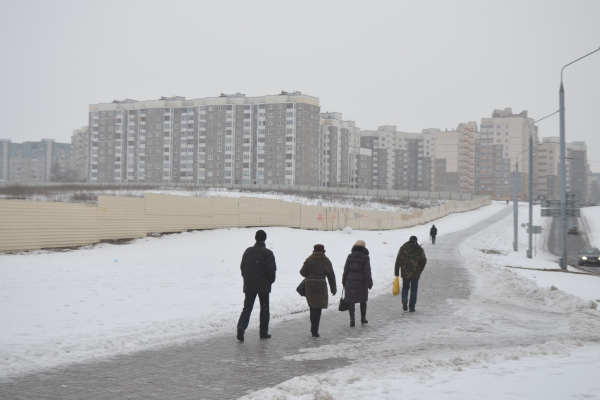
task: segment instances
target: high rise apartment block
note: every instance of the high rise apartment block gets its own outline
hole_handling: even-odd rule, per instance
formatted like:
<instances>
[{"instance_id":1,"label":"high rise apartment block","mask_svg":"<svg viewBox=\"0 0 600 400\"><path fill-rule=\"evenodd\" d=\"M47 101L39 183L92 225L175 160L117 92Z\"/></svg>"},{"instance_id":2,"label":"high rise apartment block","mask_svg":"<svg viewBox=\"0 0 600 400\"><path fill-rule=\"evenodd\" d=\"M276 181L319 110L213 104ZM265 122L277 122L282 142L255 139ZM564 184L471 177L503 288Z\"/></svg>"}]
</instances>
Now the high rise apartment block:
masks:
<instances>
[{"instance_id":1,"label":"high rise apartment block","mask_svg":"<svg viewBox=\"0 0 600 400\"><path fill-rule=\"evenodd\" d=\"M43 139L39 142L12 143L7 139L0 139L0 179L9 182L46 182L55 181L59 175L63 173L68 169L70 160L70 144L64 143L57 143L52 139Z\"/></svg>"},{"instance_id":2,"label":"high rise apartment block","mask_svg":"<svg viewBox=\"0 0 600 400\"><path fill-rule=\"evenodd\" d=\"M424 191L431 191L433 179L432 161L433 157L433 134L427 133L422 134L399 132L395 126L387 125L379 127L377 131L361 130L361 146L372 150L373 167L372 178L372 188L381 189Z\"/></svg>"},{"instance_id":3,"label":"high rise apartment block","mask_svg":"<svg viewBox=\"0 0 600 400\"><path fill-rule=\"evenodd\" d=\"M377 130L361 130L352 120L344 120L339 112L320 112L319 99L299 92L283 92L279 95L252 97L238 94L187 100L181 96L145 101L124 100L111 103L90 105L89 126L73 131L71 167L93 182L189 183L216 186L247 184L295 185L396 190L456 192L490 195L495 199L512 199L514 178L518 164L518 199L529 199L529 139L531 135L535 148L534 171L534 198L559 198L558 138L546 138L538 144L538 132L526 110L515 115L510 108L493 111L491 118L482 118L479 127L476 122L460 123L455 130L425 129L420 133L401 132L393 125L380 126ZM584 141L567 144L568 191L579 191L584 200L592 190L588 177L587 151ZM0 140L0 156L6 146ZM0 158L0 173L6 169Z\"/></svg>"},{"instance_id":4,"label":"high rise apartment block","mask_svg":"<svg viewBox=\"0 0 600 400\"><path fill-rule=\"evenodd\" d=\"M319 151L321 159L319 165L321 186L335 187L368 188L371 181L372 169L372 153L370 149L360 147L361 128L356 127L354 121L347 121L342 119L342 113L330 112L320 114L321 132L319 140Z\"/></svg>"},{"instance_id":5,"label":"high rise apartment block","mask_svg":"<svg viewBox=\"0 0 600 400\"><path fill-rule=\"evenodd\" d=\"M535 146L534 169L534 198L539 199L547 199L560 200L560 137L548 137L543 139L542 142ZM566 182L567 184L566 191L579 193L582 202L587 202L589 198L588 190L589 192L588 176L590 175L589 166L587 159L587 147L584 142L575 141L571 143L566 143Z\"/></svg>"},{"instance_id":6,"label":"high rise apartment block","mask_svg":"<svg viewBox=\"0 0 600 400\"><path fill-rule=\"evenodd\" d=\"M85 181L89 178L90 165L89 161L90 157L90 148L89 127L85 126L78 129L74 130L71 137L71 154L70 167L74 174L75 178L79 181Z\"/></svg>"},{"instance_id":7,"label":"high rise apartment block","mask_svg":"<svg viewBox=\"0 0 600 400\"><path fill-rule=\"evenodd\" d=\"M433 191L446 192L461 192L472 193L474 188L474 180L475 136L477 132L477 124L474 122L465 123L461 123L455 131L444 131L428 129L423 131L434 134Z\"/></svg>"},{"instance_id":8,"label":"high rise apartment block","mask_svg":"<svg viewBox=\"0 0 600 400\"><path fill-rule=\"evenodd\" d=\"M90 130L90 178L92 182L106 181L165 182L195 183L216 185L247 184L319 185L319 163L318 141L320 134L319 99L297 92L291 93L283 92L276 96L249 97L239 94L190 100L180 97L161 98L155 101L116 101L112 103L90 105L89 120Z\"/></svg>"},{"instance_id":9,"label":"high rise apartment block","mask_svg":"<svg viewBox=\"0 0 600 400\"><path fill-rule=\"evenodd\" d=\"M511 179L519 163L519 181L523 188L527 188L530 177L527 166L529 138L533 134L533 142L537 144L537 127L533 126L534 120L527 117L527 110L517 114L513 114L510 108L502 110L494 110L491 118L481 118L480 130L475 139L475 181L474 194L490 195L496 199L508 199L513 197L513 180ZM522 200L526 199L527 190L521 189L519 193Z\"/></svg>"}]
</instances>

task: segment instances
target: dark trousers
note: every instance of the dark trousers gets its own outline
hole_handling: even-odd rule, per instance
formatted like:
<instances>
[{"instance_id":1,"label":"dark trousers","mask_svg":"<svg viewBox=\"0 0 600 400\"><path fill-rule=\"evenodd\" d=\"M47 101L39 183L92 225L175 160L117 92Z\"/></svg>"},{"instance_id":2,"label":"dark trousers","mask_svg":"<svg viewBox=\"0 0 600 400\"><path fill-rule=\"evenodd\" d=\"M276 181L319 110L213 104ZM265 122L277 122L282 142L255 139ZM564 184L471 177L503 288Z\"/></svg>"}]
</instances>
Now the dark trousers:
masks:
<instances>
[{"instance_id":1,"label":"dark trousers","mask_svg":"<svg viewBox=\"0 0 600 400\"><path fill-rule=\"evenodd\" d=\"M319 329L319 325L322 311L322 308L310 308L310 312L311 332L314 333L318 333Z\"/></svg>"},{"instance_id":2,"label":"dark trousers","mask_svg":"<svg viewBox=\"0 0 600 400\"><path fill-rule=\"evenodd\" d=\"M407 279L403 278L402 281L402 295L401 293L403 303L408 302L409 310L414 310L416 303L417 299L418 283L419 279ZM408 297L409 293L410 288L410 301Z\"/></svg>"},{"instance_id":3,"label":"dark trousers","mask_svg":"<svg viewBox=\"0 0 600 400\"><path fill-rule=\"evenodd\" d=\"M238 322L237 328L245 331L249 325L250 317L252 312L256 297L258 294L260 305L260 335L268 334L268 327L270 318L269 305L269 293L261 293L251 292L249 293L245 293L244 307Z\"/></svg>"},{"instance_id":4,"label":"dark trousers","mask_svg":"<svg viewBox=\"0 0 600 400\"><path fill-rule=\"evenodd\" d=\"M360 302L360 304L361 320L366 319L367 302L366 301L364 302ZM350 303L349 302L348 307L350 317L351 321L355 319L355 304L357 303Z\"/></svg>"},{"instance_id":5,"label":"dark trousers","mask_svg":"<svg viewBox=\"0 0 600 400\"><path fill-rule=\"evenodd\" d=\"M431 236L432 240L432 244L435 244L436 239L436 235L433 235Z\"/></svg>"}]
</instances>

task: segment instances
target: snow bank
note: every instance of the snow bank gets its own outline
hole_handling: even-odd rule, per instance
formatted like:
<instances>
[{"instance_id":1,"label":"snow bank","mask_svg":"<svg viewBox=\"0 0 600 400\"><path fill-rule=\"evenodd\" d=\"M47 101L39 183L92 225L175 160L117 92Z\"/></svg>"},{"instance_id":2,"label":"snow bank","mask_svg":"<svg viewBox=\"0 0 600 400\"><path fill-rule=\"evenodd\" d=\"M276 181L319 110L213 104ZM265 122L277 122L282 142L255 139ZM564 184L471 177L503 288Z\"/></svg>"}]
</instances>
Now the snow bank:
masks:
<instances>
[{"instance_id":1,"label":"snow bank","mask_svg":"<svg viewBox=\"0 0 600 400\"><path fill-rule=\"evenodd\" d=\"M520 228L519 245L521 252L512 252L512 215L470 238L459 248L473 277L474 291L468 300L451 300L453 325L427 330L426 320L410 325L411 317L404 327L406 335L391 330L378 336L391 338L368 343L364 341L348 342L304 350L288 359L299 361L344 357L354 361L353 365L321 374L294 378L279 385L250 394L243 399L354 399L371 398L386 399L409 398L419 399L508 398L516 395L529 398L595 398L600 391L597 375L600 370L600 347L598 343L600 328L600 315L593 300L588 298L591 293L600 294L600 277L559 272L555 262L547 261L553 257L541 251L540 258L526 259L525 252L527 238ZM520 207L520 222L527 220L527 213ZM533 271L506 267L534 268ZM585 284L589 290L580 295ZM534 224L544 223L534 217ZM539 216L539 207L533 213Z\"/></svg>"}]
</instances>

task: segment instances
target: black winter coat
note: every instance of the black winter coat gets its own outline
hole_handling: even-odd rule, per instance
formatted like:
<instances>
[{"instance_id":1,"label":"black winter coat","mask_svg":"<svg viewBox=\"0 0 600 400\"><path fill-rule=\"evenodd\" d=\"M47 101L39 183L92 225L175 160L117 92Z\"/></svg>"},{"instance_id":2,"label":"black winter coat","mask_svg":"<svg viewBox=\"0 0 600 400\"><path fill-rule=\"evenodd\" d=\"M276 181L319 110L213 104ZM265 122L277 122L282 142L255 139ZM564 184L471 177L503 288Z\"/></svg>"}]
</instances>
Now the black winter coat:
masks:
<instances>
[{"instance_id":1,"label":"black winter coat","mask_svg":"<svg viewBox=\"0 0 600 400\"><path fill-rule=\"evenodd\" d=\"M435 237L437 234L437 229L436 227L432 227L430 230L430 236L431 236Z\"/></svg>"},{"instance_id":2,"label":"black winter coat","mask_svg":"<svg viewBox=\"0 0 600 400\"><path fill-rule=\"evenodd\" d=\"M354 246L350 254L347 258L342 279L342 283L345 289L345 300L349 303L358 303L368 301L368 289L372 288L373 284L371 272L369 252L365 247L359 246Z\"/></svg>"},{"instance_id":3,"label":"black winter coat","mask_svg":"<svg viewBox=\"0 0 600 400\"><path fill-rule=\"evenodd\" d=\"M332 293L336 294L336 280L332 265L329 259L321 252L313 252L313 254L306 259L301 269L300 274L305 277L306 299L310 308L328 308L328 297L327 284L325 280L327 278Z\"/></svg>"},{"instance_id":4,"label":"black winter coat","mask_svg":"<svg viewBox=\"0 0 600 400\"><path fill-rule=\"evenodd\" d=\"M243 255L240 267L244 283L243 289L244 293L270 293L272 283L274 283L276 278L276 264L274 255L272 251L267 249L264 242L256 242L255 245L246 249Z\"/></svg>"}]
</instances>

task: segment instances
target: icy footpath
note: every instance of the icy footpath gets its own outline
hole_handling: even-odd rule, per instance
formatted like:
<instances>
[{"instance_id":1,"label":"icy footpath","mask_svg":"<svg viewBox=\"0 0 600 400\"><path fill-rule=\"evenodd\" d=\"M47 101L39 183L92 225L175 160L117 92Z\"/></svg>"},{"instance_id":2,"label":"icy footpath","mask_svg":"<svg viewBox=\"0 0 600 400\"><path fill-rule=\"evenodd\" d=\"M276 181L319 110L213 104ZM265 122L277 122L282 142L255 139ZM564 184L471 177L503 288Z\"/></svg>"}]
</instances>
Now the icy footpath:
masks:
<instances>
[{"instance_id":1,"label":"icy footpath","mask_svg":"<svg viewBox=\"0 0 600 400\"><path fill-rule=\"evenodd\" d=\"M472 295L466 300L452 300L448 301L454 323L435 330L421 329L442 316L420 314L421 326L410 319L399 330L390 329L389 340L363 340L360 344L348 343L307 351L291 358L297 360L319 359L344 355L354 361L353 365L322 374L297 377L274 387L250 394L244 399L361 399L365 398L394 399L402 397L418 399L448 399L481 398L502 399L512 396L532 398L592 398L600 395L600 385L597 378L600 367L600 314L596 308L596 301L576 296L582 286L596 290L584 290L584 297L600 292L600 278L591 276L515 269L506 267L557 268L547 254L536 260L531 260L512 252L512 215L474 235L460 246L460 253L472 277ZM521 233L520 246L525 249L527 237ZM434 255L435 247L426 245L426 252ZM521 210L521 216L526 219L526 213Z\"/></svg>"},{"instance_id":2,"label":"icy footpath","mask_svg":"<svg viewBox=\"0 0 600 400\"><path fill-rule=\"evenodd\" d=\"M255 229L222 229L169 235L158 238L144 238L122 246L104 244L69 252L41 252L0 256L0 379L41 369L205 338L225 332L233 332L243 303L242 282L239 269L240 258L245 248L252 245ZM356 239L365 240L370 251L375 285L371 295L388 294L393 276L393 265L399 246L413 234L426 241L430 225L394 231L356 231L350 235L339 232L306 231L286 228L265 228L268 234L267 246L274 251L278 267L277 278L271 297L271 313L273 323L307 307L304 299L298 296L295 289L301 279L299 272L303 262L311 253L314 244L323 243L334 266L339 284L346 257ZM436 221L442 237L496 213L503 205L496 203L471 212L451 215ZM333 305L339 300L339 296L329 298ZM256 324L257 318L252 318L251 325Z\"/></svg>"}]
</instances>

